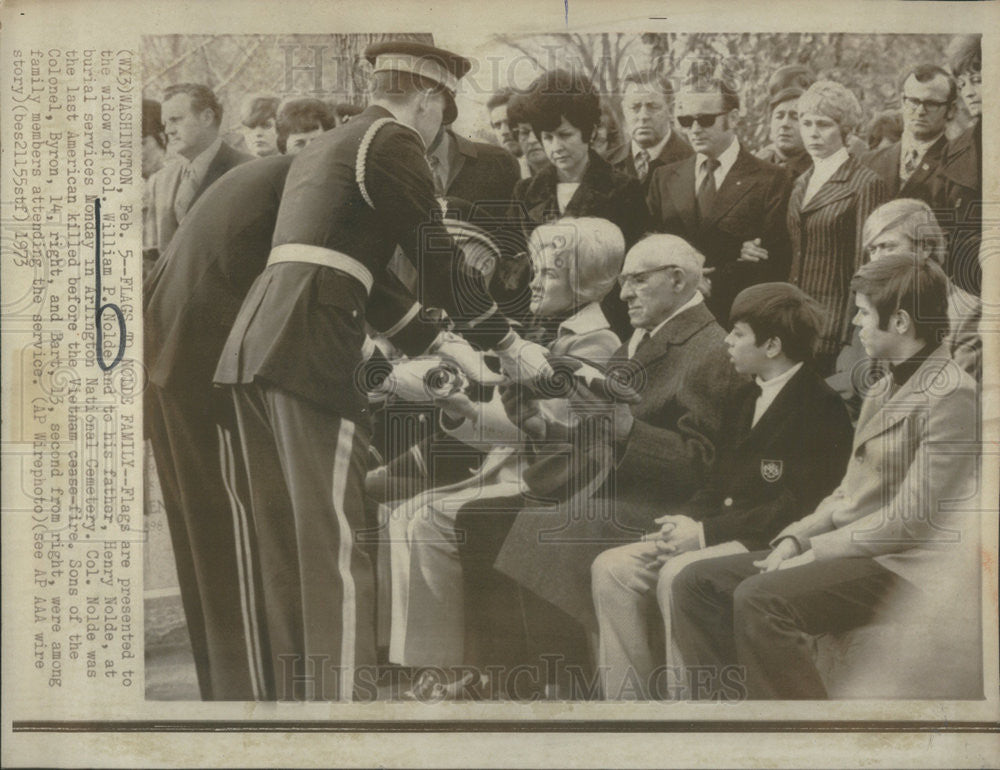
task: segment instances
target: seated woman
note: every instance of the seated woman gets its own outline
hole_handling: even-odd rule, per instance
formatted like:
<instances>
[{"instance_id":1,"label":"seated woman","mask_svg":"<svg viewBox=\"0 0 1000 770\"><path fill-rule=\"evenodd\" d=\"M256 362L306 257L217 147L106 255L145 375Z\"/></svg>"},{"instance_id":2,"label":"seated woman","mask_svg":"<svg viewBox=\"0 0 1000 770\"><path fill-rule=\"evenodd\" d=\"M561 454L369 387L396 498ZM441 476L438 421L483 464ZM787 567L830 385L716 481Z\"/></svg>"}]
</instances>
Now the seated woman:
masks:
<instances>
[{"instance_id":1,"label":"seated woman","mask_svg":"<svg viewBox=\"0 0 1000 770\"><path fill-rule=\"evenodd\" d=\"M523 112L551 163L529 179L520 180L515 187L513 217L519 220L525 238L540 224L564 217L600 217L614 223L623 233L627 249L641 237L647 228L648 214L641 186L636 179L618 172L591 146L602 117L600 98L592 83L581 75L563 70L553 70L540 75L530 86L522 106ZM625 308L616 293L610 293L601 304L614 332L623 337L632 331Z\"/></svg>"},{"instance_id":2,"label":"seated woman","mask_svg":"<svg viewBox=\"0 0 1000 770\"><path fill-rule=\"evenodd\" d=\"M870 261L901 253L912 253L934 261L943 267L947 256L947 239L930 206L922 200L902 198L891 201L877 208L866 220L863 230L864 253ZM970 375L981 379L982 343L978 328L981 315L981 300L948 280L948 334L943 341L952 357ZM827 381L847 402L854 416L866 391L885 371L868 358L856 332L851 345L843 349L837 360L836 371Z\"/></svg>"},{"instance_id":3,"label":"seated woman","mask_svg":"<svg viewBox=\"0 0 1000 770\"><path fill-rule=\"evenodd\" d=\"M444 413L442 428L470 444L492 446L479 470L462 481L424 493L396 508L390 516L392 593L390 661L416 667L461 665L465 659L466 618L464 613L462 568L458 547L465 537L454 528L457 514L472 508L494 514L517 511L526 504L521 483L521 459L526 441L566 428L572 418L567 398L553 398L537 401L538 411L529 421L530 437L508 419L499 392L489 401L477 406L461 393L438 402ZM625 244L621 231L609 221L595 218L566 218L536 228L528 244L535 275L531 282L531 306L539 335L554 356L570 356L600 365L608 361L621 344L610 328L599 304L614 284L623 260Z\"/></svg>"}]
</instances>

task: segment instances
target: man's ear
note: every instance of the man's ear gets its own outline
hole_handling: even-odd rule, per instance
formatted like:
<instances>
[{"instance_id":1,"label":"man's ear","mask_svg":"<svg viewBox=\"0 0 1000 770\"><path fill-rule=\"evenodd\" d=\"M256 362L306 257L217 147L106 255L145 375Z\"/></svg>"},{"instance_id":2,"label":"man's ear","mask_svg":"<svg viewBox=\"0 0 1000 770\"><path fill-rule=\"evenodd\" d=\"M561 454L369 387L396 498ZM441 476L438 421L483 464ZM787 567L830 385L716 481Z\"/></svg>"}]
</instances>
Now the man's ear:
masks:
<instances>
[{"instance_id":1,"label":"man's ear","mask_svg":"<svg viewBox=\"0 0 1000 770\"><path fill-rule=\"evenodd\" d=\"M906 335L913 327L913 319L907 311L898 308L893 314L891 322L894 331L901 335Z\"/></svg>"},{"instance_id":2,"label":"man's ear","mask_svg":"<svg viewBox=\"0 0 1000 770\"><path fill-rule=\"evenodd\" d=\"M205 108L199 115L199 121L206 129L215 123L215 114L213 110L209 108Z\"/></svg>"},{"instance_id":3,"label":"man's ear","mask_svg":"<svg viewBox=\"0 0 1000 770\"><path fill-rule=\"evenodd\" d=\"M773 359L778 357L782 352L782 342L780 338L776 336L773 336L766 341L764 345L764 352L767 357Z\"/></svg>"},{"instance_id":4,"label":"man's ear","mask_svg":"<svg viewBox=\"0 0 1000 770\"><path fill-rule=\"evenodd\" d=\"M951 122L954 118L958 110L957 97L955 98L947 108L946 121Z\"/></svg>"}]
</instances>

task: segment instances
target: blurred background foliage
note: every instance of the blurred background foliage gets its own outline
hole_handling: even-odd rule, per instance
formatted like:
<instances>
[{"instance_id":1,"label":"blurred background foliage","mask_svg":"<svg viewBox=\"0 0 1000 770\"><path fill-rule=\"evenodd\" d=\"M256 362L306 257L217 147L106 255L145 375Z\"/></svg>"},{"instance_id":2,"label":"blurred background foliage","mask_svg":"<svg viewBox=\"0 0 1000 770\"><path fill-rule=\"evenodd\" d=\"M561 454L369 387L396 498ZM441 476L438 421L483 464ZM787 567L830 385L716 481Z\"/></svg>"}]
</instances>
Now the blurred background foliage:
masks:
<instances>
[{"instance_id":1,"label":"blurred background foliage","mask_svg":"<svg viewBox=\"0 0 1000 770\"><path fill-rule=\"evenodd\" d=\"M899 108L899 78L914 65L925 62L944 64L949 35L806 33L649 33L556 33L513 37L500 34L458 50L474 60L473 72L463 81L458 130L470 136L492 142L484 104L489 95L502 86L525 87L540 71L557 67L576 68L588 74L621 120L620 87L628 73L652 68L666 73L679 82L696 66L731 78L740 88L742 107L738 135L751 149L767 145L768 117L767 79L779 66L805 64L818 76L842 82L858 96L869 122L879 111ZM368 66L361 54L368 44L389 38L434 42L430 33L336 35L177 35L145 36L143 50L144 96L158 100L167 84L185 81L203 82L213 88L225 108L223 127L228 140L239 146L239 106L249 93L266 92L283 96L306 95L364 105ZM954 135L965 128L968 117L961 110L948 133ZM867 125L858 132L864 137Z\"/></svg>"}]
</instances>

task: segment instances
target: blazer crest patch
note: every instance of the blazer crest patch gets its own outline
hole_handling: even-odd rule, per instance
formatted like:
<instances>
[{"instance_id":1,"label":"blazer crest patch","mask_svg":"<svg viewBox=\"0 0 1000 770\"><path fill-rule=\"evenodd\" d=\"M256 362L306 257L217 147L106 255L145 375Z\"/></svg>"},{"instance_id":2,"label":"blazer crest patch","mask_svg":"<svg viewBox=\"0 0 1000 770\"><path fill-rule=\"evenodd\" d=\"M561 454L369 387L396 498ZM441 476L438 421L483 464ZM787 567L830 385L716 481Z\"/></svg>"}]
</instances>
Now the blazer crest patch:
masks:
<instances>
[{"instance_id":1,"label":"blazer crest patch","mask_svg":"<svg viewBox=\"0 0 1000 770\"><path fill-rule=\"evenodd\" d=\"M760 470L762 478L769 483L777 482L782 477L783 471L783 460L761 460Z\"/></svg>"}]
</instances>

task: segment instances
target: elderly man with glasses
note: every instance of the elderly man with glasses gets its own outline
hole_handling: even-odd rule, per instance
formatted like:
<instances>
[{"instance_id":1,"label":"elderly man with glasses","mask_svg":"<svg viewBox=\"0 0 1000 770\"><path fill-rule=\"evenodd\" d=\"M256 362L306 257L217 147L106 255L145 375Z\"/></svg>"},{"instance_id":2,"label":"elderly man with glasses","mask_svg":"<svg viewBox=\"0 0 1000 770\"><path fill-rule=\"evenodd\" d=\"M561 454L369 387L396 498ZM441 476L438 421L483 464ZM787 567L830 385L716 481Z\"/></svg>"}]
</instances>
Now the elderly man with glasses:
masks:
<instances>
[{"instance_id":1,"label":"elderly man with glasses","mask_svg":"<svg viewBox=\"0 0 1000 770\"><path fill-rule=\"evenodd\" d=\"M575 449L570 472L573 494L556 508L537 504L519 512L494 565L523 588L530 615L537 619L532 630L533 644L568 661L570 652L563 648L567 615L590 632L592 644L596 639L596 622L591 594L590 565L605 548L637 541L645 533L659 529L654 519L687 499L701 485L714 464L724 408L734 402L744 379L731 366L724 341L726 334L710 313L699 290L705 258L682 238L657 233L640 241L627 253L619 283L634 332L610 363L639 390L639 402L614 406L612 435L602 434L599 424L589 422L570 439ZM539 464L526 476L532 495L549 499L561 496L567 463L555 456L548 476ZM556 676L561 686L566 684L565 677ZM581 696L571 690L560 695Z\"/></svg>"}]
</instances>

